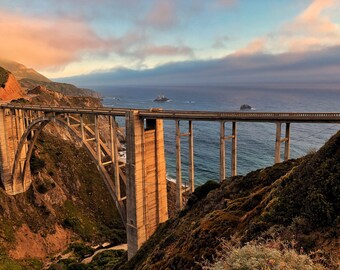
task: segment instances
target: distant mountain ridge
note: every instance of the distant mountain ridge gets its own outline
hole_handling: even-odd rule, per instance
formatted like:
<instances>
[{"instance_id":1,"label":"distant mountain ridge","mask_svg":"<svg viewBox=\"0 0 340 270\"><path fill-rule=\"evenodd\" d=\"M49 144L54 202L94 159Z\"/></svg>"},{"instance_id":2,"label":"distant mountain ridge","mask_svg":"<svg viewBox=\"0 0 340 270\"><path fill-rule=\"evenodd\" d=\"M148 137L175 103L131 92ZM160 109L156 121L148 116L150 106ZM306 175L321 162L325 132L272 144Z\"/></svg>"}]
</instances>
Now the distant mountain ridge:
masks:
<instances>
[{"instance_id":1,"label":"distant mountain ridge","mask_svg":"<svg viewBox=\"0 0 340 270\"><path fill-rule=\"evenodd\" d=\"M51 80L50 80L44 76L33 69L29 68L22 64L12 61L1 59L0 60L0 66L10 71L17 79L18 80L25 78L31 79L33 80L47 82L51 82Z\"/></svg>"},{"instance_id":2,"label":"distant mountain ridge","mask_svg":"<svg viewBox=\"0 0 340 270\"><path fill-rule=\"evenodd\" d=\"M24 78L19 81L22 87L26 89L32 89L38 86L43 86L48 89L52 91L58 92L68 96L82 96L80 97L88 96L93 97L100 98L100 94L95 91L90 89L80 88L79 88L74 85L65 83L61 83L50 81L49 82L39 81L31 80L33 79Z\"/></svg>"},{"instance_id":3,"label":"distant mountain ridge","mask_svg":"<svg viewBox=\"0 0 340 270\"><path fill-rule=\"evenodd\" d=\"M17 62L8 60L0 59L0 66L11 73L17 79L21 86L25 90L30 90L35 88L38 86L43 86L50 90L61 93L65 95L72 96L79 96L83 97L87 96L99 98L100 94L93 90L83 88L79 88L72 84L54 82L44 76L33 69L29 68L22 64ZM0 81L2 81L1 77Z\"/></svg>"}]
</instances>

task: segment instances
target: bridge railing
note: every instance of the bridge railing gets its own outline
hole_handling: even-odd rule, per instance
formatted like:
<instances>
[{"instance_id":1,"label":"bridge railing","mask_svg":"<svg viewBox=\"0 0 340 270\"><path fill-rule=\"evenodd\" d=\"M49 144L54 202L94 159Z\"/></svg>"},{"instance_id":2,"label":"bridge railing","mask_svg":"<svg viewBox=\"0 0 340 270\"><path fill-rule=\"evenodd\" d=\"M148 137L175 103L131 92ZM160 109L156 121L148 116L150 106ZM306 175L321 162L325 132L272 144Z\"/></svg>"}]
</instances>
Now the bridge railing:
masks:
<instances>
[{"instance_id":1,"label":"bridge railing","mask_svg":"<svg viewBox=\"0 0 340 270\"><path fill-rule=\"evenodd\" d=\"M172 110L144 109L119 108L103 107L96 107L92 108L84 107L55 106L37 105L11 104L2 104L0 108L22 109L36 111L52 112L61 113L65 112L72 113L103 114L105 115L110 114L118 116L125 116L126 113L132 110L139 111L139 115L143 118L150 119L172 119L212 121L227 120L250 121L273 122L281 121L302 122L334 122L332 123L340 122L340 112L254 112L250 111L244 112L229 112L207 111L194 111Z\"/></svg>"}]
</instances>

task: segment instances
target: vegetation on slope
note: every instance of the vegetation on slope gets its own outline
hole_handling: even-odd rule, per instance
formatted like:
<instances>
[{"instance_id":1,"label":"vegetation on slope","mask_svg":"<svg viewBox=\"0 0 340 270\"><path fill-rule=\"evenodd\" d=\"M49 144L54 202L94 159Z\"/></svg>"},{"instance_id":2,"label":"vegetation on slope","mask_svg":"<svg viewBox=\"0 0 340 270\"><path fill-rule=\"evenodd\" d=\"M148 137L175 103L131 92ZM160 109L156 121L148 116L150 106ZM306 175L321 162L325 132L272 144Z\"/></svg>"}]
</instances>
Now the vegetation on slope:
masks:
<instances>
[{"instance_id":1,"label":"vegetation on slope","mask_svg":"<svg viewBox=\"0 0 340 270\"><path fill-rule=\"evenodd\" d=\"M90 244L100 244L107 241L114 245L126 242L125 229L114 203L95 165L86 150L70 140L70 137L65 130L55 126L51 122L40 136L37 143L30 163L33 176L33 184L26 193L13 196L8 196L4 191L0 189L0 247L2 251L0 258L0 265L5 265L7 269L41 269L42 262L52 255L67 247L68 243L75 242ZM21 102L37 104L83 106L101 106L99 99L92 97L71 97L48 90L42 87L38 87L33 92L34 97L29 101L21 99L13 102Z\"/></svg>"},{"instance_id":2,"label":"vegetation on slope","mask_svg":"<svg viewBox=\"0 0 340 270\"><path fill-rule=\"evenodd\" d=\"M55 186L50 181L58 178L63 181L57 184L64 186L66 198L61 207L57 212L61 221L62 226L72 230L85 241L90 241L100 243L105 241L109 241L114 244L119 244L125 242L125 231L118 212L115 208L114 203L95 165L84 148L77 147L72 143L44 133L39 139L35 154L39 154L38 159L43 160L46 165L42 169L51 177L44 178L39 176L35 184L38 192L45 194Z\"/></svg>"},{"instance_id":3,"label":"vegetation on slope","mask_svg":"<svg viewBox=\"0 0 340 270\"><path fill-rule=\"evenodd\" d=\"M306 253L320 249L326 267L336 269L336 264L339 260L339 237L340 219L339 215L340 175L340 131L323 147L316 153L297 160L292 160L263 169L252 172L245 176L238 176L223 182L220 187L211 190L211 184L203 185L201 189L206 189L211 192L198 192L204 196L197 195L198 191L193 194L194 203L190 204L176 217L161 225L156 232L142 247L133 259L120 269L199 269L203 267L197 262L208 261L213 261L217 253L222 249L221 240L236 242L241 247L251 241L258 239L276 239L290 243L294 243L293 248Z\"/></svg>"},{"instance_id":4,"label":"vegetation on slope","mask_svg":"<svg viewBox=\"0 0 340 270\"><path fill-rule=\"evenodd\" d=\"M49 82L43 81L38 81L25 78L27 79L22 79L19 81L21 85L23 88L32 89L38 86L42 86L52 91L60 93L68 96L85 97L94 97L98 98L100 94L92 90L83 88L79 88L71 84L54 82L50 81Z\"/></svg>"},{"instance_id":5,"label":"vegetation on slope","mask_svg":"<svg viewBox=\"0 0 340 270\"><path fill-rule=\"evenodd\" d=\"M75 270L73 269L82 270L111 270L117 267L117 265L121 264L121 261L127 261L127 256L126 251L120 250L106 250L94 256L91 262L86 264L80 262L81 258L80 260L74 257L69 257L71 258L61 260L54 264L49 267L48 270ZM79 256L78 254L75 255ZM85 257L80 257L83 258Z\"/></svg>"},{"instance_id":6,"label":"vegetation on slope","mask_svg":"<svg viewBox=\"0 0 340 270\"><path fill-rule=\"evenodd\" d=\"M339 225L340 199L340 138L339 134L330 139L325 146L320 149L317 153L309 159L304 161L298 169L298 172L292 174L285 179L280 185L277 192L278 196L278 200L275 204L271 213L268 214L268 220L286 225L291 223L295 217L299 216L307 221L311 230L328 226L335 226Z\"/></svg>"},{"instance_id":7,"label":"vegetation on slope","mask_svg":"<svg viewBox=\"0 0 340 270\"><path fill-rule=\"evenodd\" d=\"M235 247L229 246L227 242L222 244L222 250L218 259L214 264L203 265L203 269L208 270L234 270L238 269L257 270L261 269L280 270L294 269L303 270L325 270L326 268L319 264L314 262L306 255L300 254L293 249L285 246L275 247L276 242L262 244L247 244L242 247Z\"/></svg>"},{"instance_id":8,"label":"vegetation on slope","mask_svg":"<svg viewBox=\"0 0 340 270\"><path fill-rule=\"evenodd\" d=\"M5 83L6 83L8 79L9 73L8 71L1 67L0 68L0 87L4 88L5 87Z\"/></svg>"},{"instance_id":9,"label":"vegetation on slope","mask_svg":"<svg viewBox=\"0 0 340 270\"><path fill-rule=\"evenodd\" d=\"M95 97L82 96L71 96L65 95L61 93L50 90L43 86L38 86L28 91L28 94L32 96L30 100L30 104L45 104L55 106L67 106L88 107L101 107L101 103L99 99Z\"/></svg>"},{"instance_id":10,"label":"vegetation on slope","mask_svg":"<svg viewBox=\"0 0 340 270\"><path fill-rule=\"evenodd\" d=\"M14 262L19 265L26 265L26 261L15 261L8 259L8 255L16 259L23 258L37 258L42 259L53 252L53 246L60 246L67 245L67 241L79 241L97 244L107 242L118 244L126 242L125 230L113 201L100 175L85 149L77 147L72 143L44 132L40 138L35 149L31 164L31 169L34 175L34 179L31 187L26 193L10 197L2 192L0 194L0 245L7 255L2 257L7 261ZM41 269L27 267L23 269Z\"/></svg>"}]
</instances>

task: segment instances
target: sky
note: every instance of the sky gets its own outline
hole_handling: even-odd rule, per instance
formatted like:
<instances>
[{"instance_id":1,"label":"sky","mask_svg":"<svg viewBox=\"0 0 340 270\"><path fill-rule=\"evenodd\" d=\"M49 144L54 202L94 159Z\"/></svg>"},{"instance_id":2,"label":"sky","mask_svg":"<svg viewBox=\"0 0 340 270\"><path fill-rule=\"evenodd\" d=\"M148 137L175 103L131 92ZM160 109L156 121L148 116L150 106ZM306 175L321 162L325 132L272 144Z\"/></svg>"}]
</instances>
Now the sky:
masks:
<instances>
[{"instance_id":1,"label":"sky","mask_svg":"<svg viewBox=\"0 0 340 270\"><path fill-rule=\"evenodd\" d=\"M0 17L0 47L1 57L16 61L33 68L50 78L58 78L109 73L118 73L122 70L128 70L130 75L150 73L153 69L178 74L189 68L203 72L207 71L220 73L238 70L256 78L257 72L261 71L264 77L270 76L273 68L279 73L288 74L292 64L296 70L300 67L311 76L311 67L321 66L329 74L340 74L340 60L338 56L340 41L340 0L177 0L16 0L1 0ZM250 74L249 70L257 71Z\"/></svg>"}]
</instances>

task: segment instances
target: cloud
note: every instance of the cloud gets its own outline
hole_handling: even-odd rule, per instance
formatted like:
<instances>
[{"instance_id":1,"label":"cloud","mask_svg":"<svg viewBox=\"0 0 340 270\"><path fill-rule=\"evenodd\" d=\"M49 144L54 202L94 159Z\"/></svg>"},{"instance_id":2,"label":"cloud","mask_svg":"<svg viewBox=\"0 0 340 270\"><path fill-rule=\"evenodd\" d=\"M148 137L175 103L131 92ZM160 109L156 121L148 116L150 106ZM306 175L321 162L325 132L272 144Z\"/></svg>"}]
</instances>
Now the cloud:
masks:
<instances>
[{"instance_id":1,"label":"cloud","mask_svg":"<svg viewBox=\"0 0 340 270\"><path fill-rule=\"evenodd\" d=\"M143 48L141 48L134 52L134 54L141 58L143 58L153 56L182 56L180 55L189 56L193 56L193 51L190 47L184 46L172 46L166 45L162 46L150 45Z\"/></svg>"},{"instance_id":2,"label":"cloud","mask_svg":"<svg viewBox=\"0 0 340 270\"><path fill-rule=\"evenodd\" d=\"M260 54L244 55L240 56L232 55L220 59L201 61L189 61L173 63L160 66L156 68L141 71L124 69L112 70L106 72L94 73L83 76L59 79L59 80L74 83L86 87L91 87L113 85L219 85L250 85L254 86L258 85L271 83L274 85L285 84L283 85L302 84L308 87L325 86L335 83L339 84L340 64L340 45L322 50L310 52L300 52L296 53L288 52L276 55L264 53Z\"/></svg>"},{"instance_id":3,"label":"cloud","mask_svg":"<svg viewBox=\"0 0 340 270\"><path fill-rule=\"evenodd\" d=\"M314 0L310 5L305 8L302 12L291 21L286 23L277 29L267 35L254 39L245 47L236 52L236 55L249 54L255 54L264 50L274 53L293 52L305 52L313 50L320 50L327 47L335 46L340 44L340 29L338 25L331 20L326 11L332 8L340 7L340 0Z\"/></svg>"},{"instance_id":4,"label":"cloud","mask_svg":"<svg viewBox=\"0 0 340 270\"><path fill-rule=\"evenodd\" d=\"M248 55L260 53L264 52L267 40L264 38L259 38L254 40L245 47L235 52L234 55L237 56Z\"/></svg>"},{"instance_id":5,"label":"cloud","mask_svg":"<svg viewBox=\"0 0 340 270\"><path fill-rule=\"evenodd\" d=\"M328 8L334 5L334 0L315 0L298 16L298 20L299 20L307 22L312 22L317 21L320 19L321 13L324 9Z\"/></svg>"},{"instance_id":6,"label":"cloud","mask_svg":"<svg viewBox=\"0 0 340 270\"><path fill-rule=\"evenodd\" d=\"M177 16L175 3L176 2L167 0L168 1L156 1L149 12L145 15L145 18L141 21L143 25L150 26L150 27L162 29L172 27L176 25L177 21Z\"/></svg>"},{"instance_id":7,"label":"cloud","mask_svg":"<svg viewBox=\"0 0 340 270\"><path fill-rule=\"evenodd\" d=\"M3 57L21 62L39 68L64 65L79 58L82 51L107 51L112 45L112 41L100 37L87 25L82 21L67 19L50 20L47 18L29 18L22 16L9 14L4 12L0 12L0 33L3 38L0 44L0 50Z\"/></svg>"},{"instance_id":8,"label":"cloud","mask_svg":"<svg viewBox=\"0 0 340 270\"><path fill-rule=\"evenodd\" d=\"M315 0L291 22L283 26L277 34L278 40L286 46L286 50L291 51L305 51L319 49L323 47L332 46L340 44L340 30L338 25L332 22L330 17L325 14L326 10L339 4L339 1L329 0Z\"/></svg>"},{"instance_id":9,"label":"cloud","mask_svg":"<svg viewBox=\"0 0 340 270\"><path fill-rule=\"evenodd\" d=\"M231 41L229 36L219 36L217 37L216 37L213 43L212 47L218 49L222 48L226 48L227 44L227 42Z\"/></svg>"}]
</instances>

